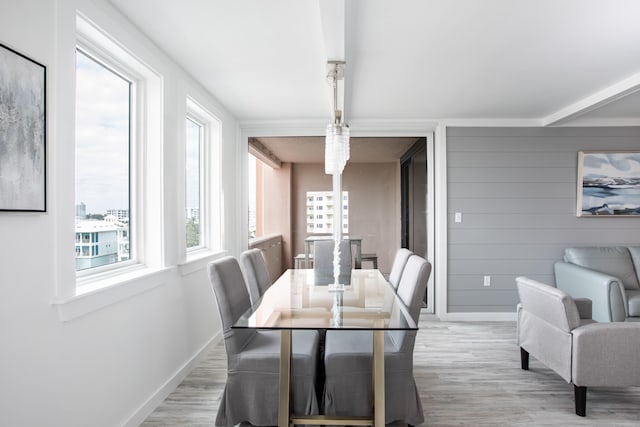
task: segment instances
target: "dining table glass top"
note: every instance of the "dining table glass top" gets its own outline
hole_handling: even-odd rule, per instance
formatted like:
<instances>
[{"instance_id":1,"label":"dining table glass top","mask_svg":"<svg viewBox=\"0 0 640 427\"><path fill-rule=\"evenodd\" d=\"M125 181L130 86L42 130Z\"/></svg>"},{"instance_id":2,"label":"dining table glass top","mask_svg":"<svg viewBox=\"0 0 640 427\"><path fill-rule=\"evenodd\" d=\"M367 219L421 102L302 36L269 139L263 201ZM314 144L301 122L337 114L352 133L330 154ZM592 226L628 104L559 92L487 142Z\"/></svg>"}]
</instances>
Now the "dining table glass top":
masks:
<instances>
[{"instance_id":1,"label":"dining table glass top","mask_svg":"<svg viewBox=\"0 0 640 427\"><path fill-rule=\"evenodd\" d=\"M264 293L261 299L236 322L233 328L278 329L355 329L378 330L410 330L418 328L401 300L379 270L367 269L353 269L350 278L342 288L333 286L330 278L318 276L313 269L289 269Z\"/></svg>"}]
</instances>

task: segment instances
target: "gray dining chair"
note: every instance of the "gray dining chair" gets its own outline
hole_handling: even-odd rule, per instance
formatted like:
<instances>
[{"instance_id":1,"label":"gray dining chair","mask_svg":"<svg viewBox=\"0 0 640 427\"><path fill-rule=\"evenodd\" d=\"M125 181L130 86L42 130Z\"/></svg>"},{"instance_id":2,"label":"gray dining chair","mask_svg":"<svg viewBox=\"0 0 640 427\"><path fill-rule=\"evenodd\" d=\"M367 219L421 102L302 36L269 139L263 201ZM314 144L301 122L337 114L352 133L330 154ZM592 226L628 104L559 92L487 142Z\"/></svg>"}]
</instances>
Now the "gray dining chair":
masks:
<instances>
[{"instance_id":1,"label":"gray dining chair","mask_svg":"<svg viewBox=\"0 0 640 427\"><path fill-rule=\"evenodd\" d=\"M208 274L215 296L223 328L224 343L227 356L227 379L215 421L216 426L229 427L244 423L260 426L278 425L278 403L280 348L280 331L231 328L245 312L251 308L250 299L238 261L230 255L208 263ZM317 331L294 331L292 338L292 392L294 413L304 415L318 415L318 406L315 384L319 341Z\"/></svg>"},{"instance_id":2,"label":"gray dining chair","mask_svg":"<svg viewBox=\"0 0 640 427\"><path fill-rule=\"evenodd\" d=\"M314 262L313 267L315 276L321 281L325 278L328 280L334 277L333 263L335 242L332 240L318 240L314 242ZM348 284L352 267L352 261L351 244L349 240L342 240L339 245L341 257L340 258L340 283Z\"/></svg>"},{"instance_id":3,"label":"gray dining chair","mask_svg":"<svg viewBox=\"0 0 640 427\"><path fill-rule=\"evenodd\" d=\"M241 267L248 289L252 306L256 305L264 293L272 284L266 265L262 251L256 248L247 250L240 254L239 260Z\"/></svg>"},{"instance_id":4,"label":"gray dining chair","mask_svg":"<svg viewBox=\"0 0 640 427\"><path fill-rule=\"evenodd\" d=\"M402 273L409 258L414 253L406 248L400 248L396 253L388 279L389 283L397 290L399 284Z\"/></svg>"},{"instance_id":5,"label":"gray dining chair","mask_svg":"<svg viewBox=\"0 0 640 427\"><path fill-rule=\"evenodd\" d=\"M323 406L325 414L329 416L343 416L349 414L359 416L370 416L373 410L372 403L372 363L373 331L343 330L329 330L326 335L324 360L325 378L325 386L323 396ZM385 332L385 423L400 422L412 425L421 424L424 420L420 398L413 375L413 353L417 331L390 330ZM398 297L406 307L413 320L418 323L422 302L431 268L430 264L424 259L416 255L412 255L407 262L398 287Z\"/></svg>"}]
</instances>

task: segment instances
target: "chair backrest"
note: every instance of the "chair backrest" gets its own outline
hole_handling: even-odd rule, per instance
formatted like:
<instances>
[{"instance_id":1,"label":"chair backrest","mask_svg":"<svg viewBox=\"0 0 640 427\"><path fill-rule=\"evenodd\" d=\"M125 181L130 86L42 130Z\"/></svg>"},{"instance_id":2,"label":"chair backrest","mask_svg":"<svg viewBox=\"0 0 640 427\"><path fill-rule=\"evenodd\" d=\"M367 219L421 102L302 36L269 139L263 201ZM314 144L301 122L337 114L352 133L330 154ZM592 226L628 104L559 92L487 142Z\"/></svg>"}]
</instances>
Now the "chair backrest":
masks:
<instances>
[{"instance_id":1,"label":"chair backrest","mask_svg":"<svg viewBox=\"0 0 640 427\"><path fill-rule=\"evenodd\" d=\"M580 325L580 316L574 300L571 296L559 289L525 277L517 277L516 280L518 291L523 310L530 313L539 319L567 333Z\"/></svg>"},{"instance_id":2,"label":"chair backrest","mask_svg":"<svg viewBox=\"0 0 640 427\"><path fill-rule=\"evenodd\" d=\"M422 306L427 284L431 271L431 264L423 258L414 254L409 257L403 270L397 290L397 295L404 303L409 310L409 312L415 322L418 323L420 312Z\"/></svg>"},{"instance_id":3,"label":"chair backrest","mask_svg":"<svg viewBox=\"0 0 640 427\"><path fill-rule=\"evenodd\" d=\"M581 325L578 310L574 301L569 295L559 289L525 277L517 277L516 281L520 302L517 313L518 319L516 332L517 344L542 363L557 373L567 382L571 382L573 343L572 330Z\"/></svg>"},{"instance_id":4,"label":"chair backrest","mask_svg":"<svg viewBox=\"0 0 640 427\"><path fill-rule=\"evenodd\" d=\"M431 264L423 258L417 255L411 255L407 261L397 289L397 294L407 308L412 318L416 324L418 323L428 279L431 271ZM400 352L411 353L412 355L415 342L416 331L393 330L386 333Z\"/></svg>"},{"instance_id":5,"label":"chair backrest","mask_svg":"<svg viewBox=\"0 0 640 427\"><path fill-rule=\"evenodd\" d=\"M314 242L314 272L317 274L333 276L334 242L333 240L318 240ZM349 240L341 240L339 247L341 256L340 257L340 275L350 275L352 267L352 263L351 244Z\"/></svg>"},{"instance_id":6,"label":"chair backrest","mask_svg":"<svg viewBox=\"0 0 640 427\"><path fill-rule=\"evenodd\" d=\"M228 355L237 353L243 348L245 343L252 337L255 332L253 329L246 329L237 330L231 328L238 320L251 306L249 294L237 259L231 256L227 256L213 261L208 264L208 276L213 289L222 323L226 350Z\"/></svg>"},{"instance_id":7,"label":"chair backrest","mask_svg":"<svg viewBox=\"0 0 640 427\"><path fill-rule=\"evenodd\" d=\"M625 289L635 290L640 289L640 284L638 280L638 273L634 265L634 260L628 247L616 246L618 247L578 247L566 248L564 254L564 260L577 265L613 276L620 279ZM634 255L636 250L634 249Z\"/></svg>"},{"instance_id":8,"label":"chair backrest","mask_svg":"<svg viewBox=\"0 0 640 427\"><path fill-rule=\"evenodd\" d=\"M414 253L408 249L404 248L400 248L396 253L389 276L388 280L395 289L397 289L399 284L402 273L409 258Z\"/></svg>"},{"instance_id":9,"label":"chair backrest","mask_svg":"<svg viewBox=\"0 0 640 427\"><path fill-rule=\"evenodd\" d=\"M261 249L249 249L241 254L239 258L240 263L250 296L251 304L255 305L264 293L272 284Z\"/></svg>"}]
</instances>

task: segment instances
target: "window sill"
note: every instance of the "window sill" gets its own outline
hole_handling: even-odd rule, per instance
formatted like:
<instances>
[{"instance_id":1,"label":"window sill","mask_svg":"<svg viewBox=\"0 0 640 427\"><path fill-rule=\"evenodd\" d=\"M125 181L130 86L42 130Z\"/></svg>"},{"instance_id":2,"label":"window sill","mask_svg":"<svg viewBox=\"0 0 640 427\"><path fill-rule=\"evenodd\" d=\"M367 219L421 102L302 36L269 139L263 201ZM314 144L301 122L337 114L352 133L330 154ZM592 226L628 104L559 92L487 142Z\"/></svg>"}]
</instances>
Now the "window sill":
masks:
<instances>
[{"instance_id":1,"label":"window sill","mask_svg":"<svg viewBox=\"0 0 640 427\"><path fill-rule=\"evenodd\" d=\"M159 268L155 269L141 268L127 273L92 282L78 287L75 295L67 297L55 297L51 304L57 307L60 320L66 322L83 316L87 314L116 303L130 298L164 284L166 280L166 273L172 268Z\"/></svg>"},{"instance_id":2,"label":"window sill","mask_svg":"<svg viewBox=\"0 0 640 427\"><path fill-rule=\"evenodd\" d=\"M203 250L194 251L189 253L186 261L178 266L180 276L186 276L206 268L207 264L212 261L226 255L229 252L222 250L217 250L215 251L207 249L201 249Z\"/></svg>"}]
</instances>

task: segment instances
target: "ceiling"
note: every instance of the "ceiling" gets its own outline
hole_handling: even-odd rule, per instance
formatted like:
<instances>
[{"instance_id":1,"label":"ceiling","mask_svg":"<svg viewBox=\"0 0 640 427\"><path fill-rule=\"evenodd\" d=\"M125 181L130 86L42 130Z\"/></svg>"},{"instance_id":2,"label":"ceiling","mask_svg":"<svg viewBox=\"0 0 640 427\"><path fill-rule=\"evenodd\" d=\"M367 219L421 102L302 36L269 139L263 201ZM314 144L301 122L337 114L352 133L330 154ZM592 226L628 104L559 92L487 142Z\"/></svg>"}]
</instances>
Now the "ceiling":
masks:
<instances>
[{"instance_id":1,"label":"ceiling","mask_svg":"<svg viewBox=\"0 0 640 427\"><path fill-rule=\"evenodd\" d=\"M535 126L585 124L640 125L640 1L630 0L362 0L110 0L132 22L209 91L242 123L294 120L330 120L330 91L325 78L327 59L345 60L344 99L344 120L354 128L356 121L405 120L520 122Z\"/></svg>"}]
</instances>

